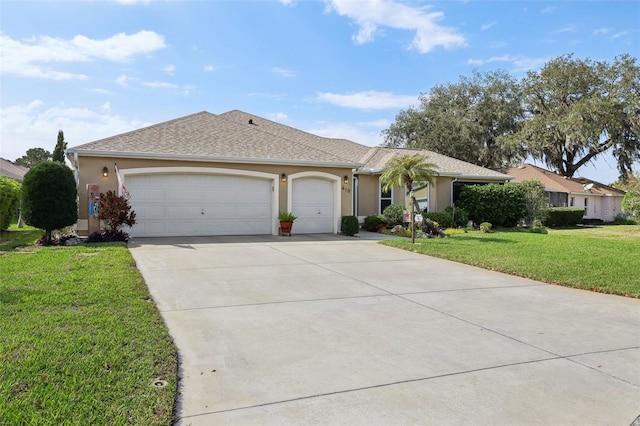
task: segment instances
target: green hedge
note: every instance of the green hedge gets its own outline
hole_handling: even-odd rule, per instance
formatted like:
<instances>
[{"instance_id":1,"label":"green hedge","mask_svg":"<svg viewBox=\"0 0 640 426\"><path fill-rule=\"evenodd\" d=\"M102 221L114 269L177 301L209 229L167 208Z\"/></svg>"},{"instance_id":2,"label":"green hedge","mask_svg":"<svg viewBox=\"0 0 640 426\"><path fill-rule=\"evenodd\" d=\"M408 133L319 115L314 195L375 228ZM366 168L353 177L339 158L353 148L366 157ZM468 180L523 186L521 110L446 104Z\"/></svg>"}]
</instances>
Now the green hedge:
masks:
<instances>
[{"instance_id":1,"label":"green hedge","mask_svg":"<svg viewBox=\"0 0 640 426\"><path fill-rule=\"evenodd\" d=\"M17 212L19 204L21 185L15 180L0 176L0 231L5 230L9 227L11 220L17 217Z\"/></svg>"},{"instance_id":2,"label":"green hedge","mask_svg":"<svg viewBox=\"0 0 640 426\"><path fill-rule=\"evenodd\" d=\"M358 220L356 216L343 216L341 219L341 234L349 236L353 236L358 233L359 229L359 224Z\"/></svg>"},{"instance_id":3,"label":"green hedge","mask_svg":"<svg viewBox=\"0 0 640 426\"><path fill-rule=\"evenodd\" d=\"M384 221L380 215L369 215L364 218L363 229L370 232L377 232L380 225L384 225Z\"/></svg>"},{"instance_id":4,"label":"green hedge","mask_svg":"<svg viewBox=\"0 0 640 426\"><path fill-rule=\"evenodd\" d=\"M552 207L548 209L547 216L544 222L545 226L553 227L574 226L581 222L585 211L581 208L569 207Z\"/></svg>"},{"instance_id":5,"label":"green hedge","mask_svg":"<svg viewBox=\"0 0 640 426\"><path fill-rule=\"evenodd\" d=\"M513 227L524 218L527 212L527 201L525 188L519 184L499 185L501 184L488 184L486 185L468 185L463 187L457 205L468 212L469 218L476 223L489 222L494 226Z\"/></svg>"},{"instance_id":6,"label":"green hedge","mask_svg":"<svg viewBox=\"0 0 640 426\"><path fill-rule=\"evenodd\" d=\"M454 223L451 214L444 212L429 212L427 213L423 213L422 216L431 220L432 221L437 222L440 227L444 229L445 228L450 228L454 227Z\"/></svg>"}]
</instances>

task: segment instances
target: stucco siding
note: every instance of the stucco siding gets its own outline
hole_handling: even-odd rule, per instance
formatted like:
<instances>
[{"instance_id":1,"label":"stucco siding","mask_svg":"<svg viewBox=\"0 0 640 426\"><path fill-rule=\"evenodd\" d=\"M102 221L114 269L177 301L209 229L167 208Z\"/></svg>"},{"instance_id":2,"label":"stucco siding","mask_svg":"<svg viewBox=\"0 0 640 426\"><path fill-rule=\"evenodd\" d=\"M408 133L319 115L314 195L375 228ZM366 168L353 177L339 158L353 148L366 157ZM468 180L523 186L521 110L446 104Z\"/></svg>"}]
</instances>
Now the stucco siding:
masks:
<instances>
[{"instance_id":1,"label":"stucco siding","mask_svg":"<svg viewBox=\"0 0 640 426\"><path fill-rule=\"evenodd\" d=\"M113 158L104 157L82 156L78 157L79 169L78 179L79 211L78 231L82 234L86 232L86 224L88 216L88 198L86 192L87 184L98 184L102 193L112 190L117 191L117 180L114 168L116 162L126 183L126 171L132 169L157 168L182 168L197 169L205 173L214 169L228 169L236 171L246 171L271 174L279 176L284 172L287 176L303 172L318 172L318 174L326 174L335 175L343 183L344 175L348 177L349 184L342 183L339 198L341 215L352 215L351 186L351 169L343 168L306 167L302 166L222 163L214 162L182 161L143 159ZM283 183L278 177L278 211L289 211L287 196L290 179ZM108 177L102 177L102 169L106 166L109 171Z\"/></svg>"}]
</instances>

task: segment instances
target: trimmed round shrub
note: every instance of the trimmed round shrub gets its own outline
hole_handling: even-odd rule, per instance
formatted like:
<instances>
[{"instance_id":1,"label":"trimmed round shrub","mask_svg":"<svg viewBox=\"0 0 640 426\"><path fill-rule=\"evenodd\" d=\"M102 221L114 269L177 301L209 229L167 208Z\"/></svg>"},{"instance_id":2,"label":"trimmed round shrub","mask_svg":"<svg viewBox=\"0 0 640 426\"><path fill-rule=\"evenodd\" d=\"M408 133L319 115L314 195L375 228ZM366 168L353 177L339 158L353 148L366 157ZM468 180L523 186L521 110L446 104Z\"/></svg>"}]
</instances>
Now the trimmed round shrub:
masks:
<instances>
[{"instance_id":1,"label":"trimmed round shrub","mask_svg":"<svg viewBox=\"0 0 640 426\"><path fill-rule=\"evenodd\" d=\"M341 234L349 236L353 236L358 233L359 229L359 225L357 217L352 215L350 216L343 216L341 219Z\"/></svg>"},{"instance_id":2,"label":"trimmed round shrub","mask_svg":"<svg viewBox=\"0 0 640 426\"><path fill-rule=\"evenodd\" d=\"M370 232L377 232L380 226L384 224L384 222L380 215L369 215L364 218L363 229Z\"/></svg>"},{"instance_id":3,"label":"trimmed round shrub","mask_svg":"<svg viewBox=\"0 0 640 426\"><path fill-rule=\"evenodd\" d=\"M15 180L0 176L0 231L5 230L9 227L12 219L16 217L19 204L20 192L20 184Z\"/></svg>"},{"instance_id":4,"label":"trimmed round shrub","mask_svg":"<svg viewBox=\"0 0 640 426\"><path fill-rule=\"evenodd\" d=\"M71 169L64 164L59 162L46 161L38 164L32 168L25 174L22 186L22 212L26 224L45 230L45 243L51 242L51 232L56 229L64 228L75 223L77 219L76 186L75 178Z\"/></svg>"},{"instance_id":5,"label":"trimmed round shrub","mask_svg":"<svg viewBox=\"0 0 640 426\"><path fill-rule=\"evenodd\" d=\"M382 217L387 226L392 227L398 225L402 225L404 222L403 215L405 208L401 205L393 204L386 207L382 213Z\"/></svg>"}]
</instances>

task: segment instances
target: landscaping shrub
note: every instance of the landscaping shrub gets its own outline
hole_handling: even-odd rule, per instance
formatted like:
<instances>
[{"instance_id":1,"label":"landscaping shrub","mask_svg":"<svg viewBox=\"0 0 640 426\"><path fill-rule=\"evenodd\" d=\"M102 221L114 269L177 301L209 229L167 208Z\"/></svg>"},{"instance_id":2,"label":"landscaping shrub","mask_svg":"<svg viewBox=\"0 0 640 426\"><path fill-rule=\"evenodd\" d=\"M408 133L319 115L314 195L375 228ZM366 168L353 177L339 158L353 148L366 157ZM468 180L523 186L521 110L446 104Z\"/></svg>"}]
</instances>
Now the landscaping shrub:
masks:
<instances>
[{"instance_id":1,"label":"landscaping shrub","mask_svg":"<svg viewBox=\"0 0 640 426\"><path fill-rule=\"evenodd\" d=\"M125 197L119 196L112 190L100 194L99 209L99 219L104 222L107 230L118 230L125 225L131 227L136 223L135 219L136 213L131 211L131 207Z\"/></svg>"},{"instance_id":2,"label":"landscaping shrub","mask_svg":"<svg viewBox=\"0 0 640 426\"><path fill-rule=\"evenodd\" d=\"M532 233L543 234L548 234L547 228L543 226L541 220L537 219L533 221L532 226L530 229L531 234Z\"/></svg>"},{"instance_id":3,"label":"landscaping shrub","mask_svg":"<svg viewBox=\"0 0 640 426\"><path fill-rule=\"evenodd\" d=\"M76 200L77 194L75 178L71 169L64 164L56 161L44 161L34 166L25 174L22 186L22 213L26 224L45 230L45 243L50 243L52 231L74 224L77 219L77 204Z\"/></svg>"},{"instance_id":4,"label":"landscaping shrub","mask_svg":"<svg viewBox=\"0 0 640 426\"><path fill-rule=\"evenodd\" d=\"M384 224L384 221L380 215L369 215L364 218L363 229L370 232L377 232L380 226L380 225Z\"/></svg>"},{"instance_id":5,"label":"landscaping shrub","mask_svg":"<svg viewBox=\"0 0 640 426\"><path fill-rule=\"evenodd\" d=\"M488 222L482 222L480 225L480 229L483 233L487 233L491 232L492 226L492 224Z\"/></svg>"},{"instance_id":6,"label":"landscaping shrub","mask_svg":"<svg viewBox=\"0 0 640 426\"><path fill-rule=\"evenodd\" d=\"M440 227L445 228L450 228L454 227L454 223L452 218L450 214L445 212L429 212L421 214L426 218L438 223Z\"/></svg>"},{"instance_id":7,"label":"landscaping shrub","mask_svg":"<svg viewBox=\"0 0 640 426\"><path fill-rule=\"evenodd\" d=\"M547 216L544 222L544 226L553 227L574 226L581 222L585 211L581 208L571 207L552 207L548 209Z\"/></svg>"},{"instance_id":8,"label":"landscaping shrub","mask_svg":"<svg viewBox=\"0 0 640 426\"><path fill-rule=\"evenodd\" d=\"M466 227L469 220L469 216L467 211L459 207L455 206L449 206L444 210L451 215L454 225L460 227Z\"/></svg>"},{"instance_id":9,"label":"landscaping shrub","mask_svg":"<svg viewBox=\"0 0 640 426\"><path fill-rule=\"evenodd\" d=\"M9 227L11 221L16 215L18 209L20 194L20 184L15 180L0 176L0 231L5 230Z\"/></svg>"},{"instance_id":10,"label":"landscaping shrub","mask_svg":"<svg viewBox=\"0 0 640 426\"><path fill-rule=\"evenodd\" d=\"M519 221L525 217L527 210L526 190L522 185L518 184L501 185L499 184L488 184L486 185L467 185L462 188L458 205L469 213L469 218L476 223L489 222L496 226L511 227L515 226Z\"/></svg>"},{"instance_id":11,"label":"landscaping shrub","mask_svg":"<svg viewBox=\"0 0 640 426\"><path fill-rule=\"evenodd\" d=\"M396 225L402 225L404 221L403 216L404 210L404 206L400 205L393 204L386 207L382 213L382 217L387 226L392 227Z\"/></svg>"},{"instance_id":12,"label":"landscaping shrub","mask_svg":"<svg viewBox=\"0 0 640 426\"><path fill-rule=\"evenodd\" d=\"M127 242L129 238L129 234L120 230L111 229L106 231L95 232L90 235L87 240L88 243L118 242Z\"/></svg>"},{"instance_id":13,"label":"landscaping shrub","mask_svg":"<svg viewBox=\"0 0 640 426\"><path fill-rule=\"evenodd\" d=\"M537 179L533 179L531 180L525 180L519 184L524 188L526 203L526 209L525 222L527 225L531 225L537 220L542 222L545 219L549 205L549 198L545 190L545 186Z\"/></svg>"},{"instance_id":14,"label":"landscaping shrub","mask_svg":"<svg viewBox=\"0 0 640 426\"><path fill-rule=\"evenodd\" d=\"M359 225L358 220L356 216L343 216L341 219L341 232L343 235L352 236L358 233L359 229Z\"/></svg>"},{"instance_id":15,"label":"landscaping shrub","mask_svg":"<svg viewBox=\"0 0 640 426\"><path fill-rule=\"evenodd\" d=\"M614 218L614 224L619 225L635 225L638 223L634 218L627 216L619 215Z\"/></svg>"},{"instance_id":16,"label":"landscaping shrub","mask_svg":"<svg viewBox=\"0 0 640 426\"><path fill-rule=\"evenodd\" d=\"M634 216L640 216L640 188L628 190L622 200L621 205L622 210L627 213Z\"/></svg>"},{"instance_id":17,"label":"landscaping shrub","mask_svg":"<svg viewBox=\"0 0 640 426\"><path fill-rule=\"evenodd\" d=\"M604 224L604 220L597 218L584 218L580 223L588 225L600 225Z\"/></svg>"}]
</instances>

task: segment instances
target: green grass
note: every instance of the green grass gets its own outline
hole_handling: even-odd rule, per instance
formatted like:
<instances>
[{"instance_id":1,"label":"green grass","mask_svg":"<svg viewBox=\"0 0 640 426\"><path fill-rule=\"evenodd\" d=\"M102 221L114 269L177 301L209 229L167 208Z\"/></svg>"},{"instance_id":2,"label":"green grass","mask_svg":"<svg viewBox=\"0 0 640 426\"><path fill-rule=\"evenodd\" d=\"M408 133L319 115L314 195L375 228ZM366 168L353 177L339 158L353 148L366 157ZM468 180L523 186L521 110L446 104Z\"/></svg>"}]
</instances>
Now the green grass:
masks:
<instances>
[{"instance_id":1,"label":"green grass","mask_svg":"<svg viewBox=\"0 0 640 426\"><path fill-rule=\"evenodd\" d=\"M17 228L16 223L12 223L8 230L0 231L0 251L11 251L18 247L32 245L40 238L42 237L43 233L41 230L26 225L22 228Z\"/></svg>"},{"instance_id":2,"label":"green grass","mask_svg":"<svg viewBox=\"0 0 640 426\"><path fill-rule=\"evenodd\" d=\"M177 386L177 353L159 313L125 245L116 243L108 245L92 245L68 247L29 248L0 254L0 425L171 425ZM153 386L156 379L168 381L165 387Z\"/></svg>"},{"instance_id":3,"label":"green grass","mask_svg":"<svg viewBox=\"0 0 640 426\"><path fill-rule=\"evenodd\" d=\"M489 233L471 232L464 234L455 234L445 239L419 239L412 245L410 240L384 240L381 244L507 273L546 282L595 291L635 297L640 297L640 226L616 226L584 227L572 229L549 230L549 234L536 234L527 232L503 231Z\"/></svg>"}]
</instances>

